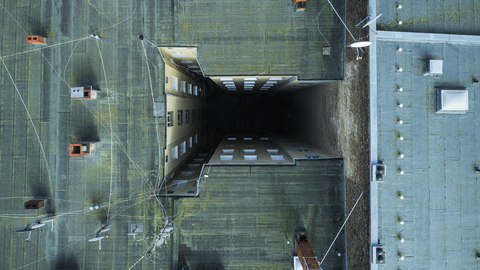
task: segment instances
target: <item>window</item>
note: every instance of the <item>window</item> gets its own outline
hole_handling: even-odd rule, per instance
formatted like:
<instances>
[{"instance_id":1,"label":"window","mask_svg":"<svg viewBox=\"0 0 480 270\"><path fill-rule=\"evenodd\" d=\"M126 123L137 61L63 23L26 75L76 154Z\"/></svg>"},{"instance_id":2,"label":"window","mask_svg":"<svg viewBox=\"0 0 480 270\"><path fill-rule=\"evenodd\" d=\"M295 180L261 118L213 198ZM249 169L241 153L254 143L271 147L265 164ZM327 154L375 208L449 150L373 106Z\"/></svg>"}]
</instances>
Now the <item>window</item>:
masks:
<instances>
[{"instance_id":1,"label":"window","mask_svg":"<svg viewBox=\"0 0 480 270\"><path fill-rule=\"evenodd\" d=\"M244 140L247 141L252 141L252 137L244 137Z\"/></svg>"},{"instance_id":2,"label":"window","mask_svg":"<svg viewBox=\"0 0 480 270\"><path fill-rule=\"evenodd\" d=\"M173 76L172 77L172 81L171 79L172 83L171 86L171 90L176 91L178 91L178 78Z\"/></svg>"},{"instance_id":3,"label":"window","mask_svg":"<svg viewBox=\"0 0 480 270\"><path fill-rule=\"evenodd\" d=\"M195 171L182 171L179 176L180 177L189 177L193 176L194 172Z\"/></svg>"},{"instance_id":4,"label":"window","mask_svg":"<svg viewBox=\"0 0 480 270\"><path fill-rule=\"evenodd\" d=\"M254 148L254 145L252 144L245 144L244 147L245 149L249 149Z\"/></svg>"},{"instance_id":5,"label":"window","mask_svg":"<svg viewBox=\"0 0 480 270\"><path fill-rule=\"evenodd\" d=\"M201 120L201 111L202 110L198 109L197 118L199 120Z\"/></svg>"},{"instance_id":6,"label":"window","mask_svg":"<svg viewBox=\"0 0 480 270\"><path fill-rule=\"evenodd\" d=\"M190 122L190 111L188 108L185 112L185 122L188 123Z\"/></svg>"},{"instance_id":7,"label":"window","mask_svg":"<svg viewBox=\"0 0 480 270\"><path fill-rule=\"evenodd\" d=\"M260 139L263 141L269 141L269 138L267 137L261 137Z\"/></svg>"},{"instance_id":8,"label":"window","mask_svg":"<svg viewBox=\"0 0 480 270\"><path fill-rule=\"evenodd\" d=\"M223 147L231 149L235 148L235 144L227 144Z\"/></svg>"},{"instance_id":9,"label":"window","mask_svg":"<svg viewBox=\"0 0 480 270\"><path fill-rule=\"evenodd\" d=\"M306 159L307 158L314 159L319 158L319 155L317 154L305 154Z\"/></svg>"},{"instance_id":10,"label":"window","mask_svg":"<svg viewBox=\"0 0 480 270\"><path fill-rule=\"evenodd\" d=\"M300 152L310 152L310 149L308 148L298 148L296 149Z\"/></svg>"},{"instance_id":11,"label":"window","mask_svg":"<svg viewBox=\"0 0 480 270\"><path fill-rule=\"evenodd\" d=\"M199 143L198 142L198 136L199 138L198 132L196 135L195 133L194 140L195 144Z\"/></svg>"},{"instance_id":12,"label":"window","mask_svg":"<svg viewBox=\"0 0 480 270\"><path fill-rule=\"evenodd\" d=\"M173 126L173 111L168 111L167 114L167 126L169 127Z\"/></svg>"},{"instance_id":13,"label":"window","mask_svg":"<svg viewBox=\"0 0 480 270\"><path fill-rule=\"evenodd\" d=\"M183 187L187 182L187 180L173 180L171 185L169 186L172 187ZM181 175L180 173L180 177L182 177Z\"/></svg>"},{"instance_id":14,"label":"window","mask_svg":"<svg viewBox=\"0 0 480 270\"><path fill-rule=\"evenodd\" d=\"M188 86L188 94L192 94L193 93L192 90L192 84L189 83Z\"/></svg>"},{"instance_id":15,"label":"window","mask_svg":"<svg viewBox=\"0 0 480 270\"><path fill-rule=\"evenodd\" d=\"M256 151L256 149L244 149L244 153L255 153Z\"/></svg>"},{"instance_id":16,"label":"window","mask_svg":"<svg viewBox=\"0 0 480 270\"><path fill-rule=\"evenodd\" d=\"M278 153L278 149L267 149L267 152L270 153Z\"/></svg>"},{"instance_id":17,"label":"window","mask_svg":"<svg viewBox=\"0 0 480 270\"><path fill-rule=\"evenodd\" d=\"M228 141L234 141L238 138L235 137L228 137Z\"/></svg>"},{"instance_id":18,"label":"window","mask_svg":"<svg viewBox=\"0 0 480 270\"><path fill-rule=\"evenodd\" d=\"M194 161L197 162L203 162L204 160L204 158L194 158Z\"/></svg>"},{"instance_id":19,"label":"window","mask_svg":"<svg viewBox=\"0 0 480 270\"><path fill-rule=\"evenodd\" d=\"M178 125L182 125L183 123L183 110L178 110L177 117L177 121Z\"/></svg>"},{"instance_id":20,"label":"window","mask_svg":"<svg viewBox=\"0 0 480 270\"><path fill-rule=\"evenodd\" d=\"M197 111L194 109L192 109L192 117L191 118L192 122L194 122L196 117L195 112Z\"/></svg>"},{"instance_id":21,"label":"window","mask_svg":"<svg viewBox=\"0 0 480 270\"><path fill-rule=\"evenodd\" d=\"M177 52L173 51L172 53L171 51L172 57L186 57L186 55L182 52Z\"/></svg>"},{"instance_id":22,"label":"window","mask_svg":"<svg viewBox=\"0 0 480 270\"><path fill-rule=\"evenodd\" d=\"M198 87L197 86L193 86L193 94L196 95L198 94Z\"/></svg>"},{"instance_id":23,"label":"window","mask_svg":"<svg viewBox=\"0 0 480 270\"><path fill-rule=\"evenodd\" d=\"M166 155L165 158L165 162L168 163L168 155Z\"/></svg>"},{"instance_id":24,"label":"window","mask_svg":"<svg viewBox=\"0 0 480 270\"><path fill-rule=\"evenodd\" d=\"M234 153L234 149L222 149L222 152L228 154L233 154Z\"/></svg>"},{"instance_id":25,"label":"window","mask_svg":"<svg viewBox=\"0 0 480 270\"><path fill-rule=\"evenodd\" d=\"M201 96L202 94L202 90L199 86L198 91L198 95Z\"/></svg>"},{"instance_id":26,"label":"window","mask_svg":"<svg viewBox=\"0 0 480 270\"><path fill-rule=\"evenodd\" d=\"M174 146L176 147L171 148L171 159L172 161L178 159L178 146Z\"/></svg>"},{"instance_id":27,"label":"window","mask_svg":"<svg viewBox=\"0 0 480 270\"><path fill-rule=\"evenodd\" d=\"M190 137L188 140L188 148L192 148L193 146L193 137Z\"/></svg>"},{"instance_id":28,"label":"window","mask_svg":"<svg viewBox=\"0 0 480 270\"><path fill-rule=\"evenodd\" d=\"M181 81L181 92L185 93L186 91L186 81Z\"/></svg>"},{"instance_id":29,"label":"window","mask_svg":"<svg viewBox=\"0 0 480 270\"><path fill-rule=\"evenodd\" d=\"M233 155L220 155L220 160L233 160Z\"/></svg>"},{"instance_id":30,"label":"window","mask_svg":"<svg viewBox=\"0 0 480 270\"><path fill-rule=\"evenodd\" d=\"M257 160L257 155L244 155L244 160L249 160L249 161L253 160Z\"/></svg>"},{"instance_id":31,"label":"window","mask_svg":"<svg viewBox=\"0 0 480 270\"><path fill-rule=\"evenodd\" d=\"M271 159L274 160L285 160L283 155L270 155Z\"/></svg>"},{"instance_id":32,"label":"window","mask_svg":"<svg viewBox=\"0 0 480 270\"><path fill-rule=\"evenodd\" d=\"M191 163L192 164L188 164L187 169L195 169L199 167L200 165L201 164L197 164Z\"/></svg>"},{"instance_id":33,"label":"window","mask_svg":"<svg viewBox=\"0 0 480 270\"><path fill-rule=\"evenodd\" d=\"M180 145L180 155L182 155L186 153L186 141L183 141Z\"/></svg>"},{"instance_id":34,"label":"window","mask_svg":"<svg viewBox=\"0 0 480 270\"><path fill-rule=\"evenodd\" d=\"M168 85L168 77L165 77L165 81Z\"/></svg>"}]
</instances>

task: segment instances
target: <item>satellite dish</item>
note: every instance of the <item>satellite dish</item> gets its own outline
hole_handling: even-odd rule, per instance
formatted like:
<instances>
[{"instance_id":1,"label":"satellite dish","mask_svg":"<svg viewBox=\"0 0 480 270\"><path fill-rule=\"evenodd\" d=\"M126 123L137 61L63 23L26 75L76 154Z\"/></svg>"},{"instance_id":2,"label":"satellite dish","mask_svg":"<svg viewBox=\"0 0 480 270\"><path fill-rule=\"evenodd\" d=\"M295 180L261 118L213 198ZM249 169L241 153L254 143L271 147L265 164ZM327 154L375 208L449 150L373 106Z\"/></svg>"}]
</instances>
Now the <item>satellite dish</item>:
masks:
<instances>
[{"instance_id":1,"label":"satellite dish","mask_svg":"<svg viewBox=\"0 0 480 270\"><path fill-rule=\"evenodd\" d=\"M106 232L107 232L112 228L109 227L107 227L100 230L101 233Z\"/></svg>"},{"instance_id":2,"label":"satellite dish","mask_svg":"<svg viewBox=\"0 0 480 270\"><path fill-rule=\"evenodd\" d=\"M89 242L94 242L102 240L104 237L105 236L97 236L99 237L92 238L87 241Z\"/></svg>"},{"instance_id":3,"label":"satellite dish","mask_svg":"<svg viewBox=\"0 0 480 270\"><path fill-rule=\"evenodd\" d=\"M164 233L160 234L161 239L162 238L165 238L169 236L171 234L167 233Z\"/></svg>"},{"instance_id":4,"label":"satellite dish","mask_svg":"<svg viewBox=\"0 0 480 270\"><path fill-rule=\"evenodd\" d=\"M140 233L132 232L127 234L129 236L135 236L139 234Z\"/></svg>"},{"instance_id":5,"label":"satellite dish","mask_svg":"<svg viewBox=\"0 0 480 270\"><path fill-rule=\"evenodd\" d=\"M161 246L165 241L165 239L164 238L160 238L156 243L156 246Z\"/></svg>"},{"instance_id":6,"label":"satellite dish","mask_svg":"<svg viewBox=\"0 0 480 270\"><path fill-rule=\"evenodd\" d=\"M356 48L366 47L371 45L372 43L373 42L365 41L356 41L347 46L349 47Z\"/></svg>"}]
</instances>

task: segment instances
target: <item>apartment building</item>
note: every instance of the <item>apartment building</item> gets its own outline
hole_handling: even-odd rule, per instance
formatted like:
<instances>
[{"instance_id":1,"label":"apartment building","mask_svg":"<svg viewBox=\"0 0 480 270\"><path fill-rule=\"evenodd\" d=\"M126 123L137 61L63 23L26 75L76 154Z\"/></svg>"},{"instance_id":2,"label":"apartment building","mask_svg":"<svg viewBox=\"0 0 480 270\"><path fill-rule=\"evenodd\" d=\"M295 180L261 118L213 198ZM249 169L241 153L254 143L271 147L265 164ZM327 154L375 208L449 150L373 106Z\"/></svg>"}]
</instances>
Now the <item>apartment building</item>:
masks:
<instances>
[{"instance_id":1,"label":"apartment building","mask_svg":"<svg viewBox=\"0 0 480 270\"><path fill-rule=\"evenodd\" d=\"M169 186L181 186L187 191L181 194L186 195L196 195L190 191L196 185L195 181L189 183L185 187L185 181L178 182L176 178L182 178L193 176L188 173L177 172L179 168L192 158L201 145L204 137L204 130L205 126L204 115L204 98L205 88L200 76L192 70L186 67L195 65L195 58L196 48L192 47L182 47L168 48L160 47L159 50L165 62L165 69L164 88L166 96L166 138L165 151L164 155L165 159L164 174L167 181L163 187L167 191ZM186 63L193 65L182 66ZM175 193L171 189L169 193Z\"/></svg>"}]
</instances>

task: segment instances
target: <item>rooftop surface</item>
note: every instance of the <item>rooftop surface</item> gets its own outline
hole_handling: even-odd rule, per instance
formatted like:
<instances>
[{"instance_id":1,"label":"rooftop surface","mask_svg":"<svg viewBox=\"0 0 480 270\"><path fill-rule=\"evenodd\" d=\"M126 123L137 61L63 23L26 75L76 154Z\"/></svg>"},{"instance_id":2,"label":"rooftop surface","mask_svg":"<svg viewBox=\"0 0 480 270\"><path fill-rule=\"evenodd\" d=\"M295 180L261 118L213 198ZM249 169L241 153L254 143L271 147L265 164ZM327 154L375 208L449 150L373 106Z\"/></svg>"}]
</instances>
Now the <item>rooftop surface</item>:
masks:
<instances>
[{"instance_id":1,"label":"rooftop surface","mask_svg":"<svg viewBox=\"0 0 480 270\"><path fill-rule=\"evenodd\" d=\"M88 4L84 2L58 1L1 1L2 35L0 35L2 62L0 83L3 95L0 101L0 140L3 144L0 149L1 219L0 258L6 269L94 269L99 268L124 269L133 265L150 248L152 240L141 240L155 235L164 224L160 207L152 195L162 171L154 157L158 155L159 143L156 132L163 136L163 127L157 130L152 115L153 101L143 47L137 33L147 29L143 20L155 22L155 12L137 3L137 8L128 1L92 1ZM162 62L156 48L146 42L146 53L150 66L155 99L162 99L158 86L164 83L157 79ZM14 232L53 211L57 218L52 232L48 223L41 234L39 229L32 232L32 241L26 242L27 235ZM98 140L97 149L90 157L68 157L68 143L81 140ZM99 90L99 100L70 100L70 86L91 86ZM172 260L166 244L157 250L158 254L141 261L136 267L152 268L159 262L168 266ZM103 248L99 252L98 243L87 243L88 239L93 238L108 216L111 222L110 237L102 241ZM23 203L34 197L48 198L47 205L39 210L24 210ZM25 42L25 34L39 34L47 36L47 45L32 45ZM127 236L131 223L143 222L144 232L137 237L138 242ZM103 39L99 41L87 36L95 30ZM94 203L105 205L94 211L88 209ZM115 25L132 15L130 19Z\"/></svg>"},{"instance_id":2,"label":"rooftop surface","mask_svg":"<svg viewBox=\"0 0 480 270\"><path fill-rule=\"evenodd\" d=\"M435 33L455 34L476 35L480 35L480 2L475 0L445 0L441 1L415 0L398 1L384 0L371 0L376 2L376 15L383 14L376 22L378 30ZM397 4L401 4L402 8L397 10ZM402 25L398 25L398 21L402 21Z\"/></svg>"},{"instance_id":3,"label":"rooftop surface","mask_svg":"<svg viewBox=\"0 0 480 270\"><path fill-rule=\"evenodd\" d=\"M174 15L174 43L198 45L198 58L205 75L209 76L232 75L298 75L301 80L315 79L332 80L342 79L344 75L344 62L345 30L342 24L326 1L310 1L307 5L307 11L294 13L291 1L248 1L226 0L221 1L208 0L200 1L174 2L178 11ZM345 18L345 1L334 1L336 10ZM328 56L322 55L322 47L332 47L332 54Z\"/></svg>"},{"instance_id":4,"label":"rooftop surface","mask_svg":"<svg viewBox=\"0 0 480 270\"><path fill-rule=\"evenodd\" d=\"M163 215L174 215L171 203L164 214L158 202L151 194L163 176L159 152L164 146L163 122L152 117L154 101L163 101L163 67L158 50L146 40L137 39L142 34L156 45L198 45L200 63L207 74L280 74L299 75L300 79L343 79L344 29L326 2L309 2L309 12L294 15L291 3L274 1L190 1L181 4L177 1L84 1L0 1L2 32L0 38L2 63L0 84L3 94L0 104L0 158L1 162L0 183L2 187L0 258L7 269L33 269L68 268L72 269L123 268L171 269L172 248L171 241L149 253L154 237L164 224ZM14 233L50 212L56 215L53 232L47 224L42 233L35 229L30 242L25 241L27 235ZM80 140L98 140L96 153L85 157L68 157L68 144ZM70 87L91 86L99 91L99 100L70 100ZM102 240L102 250L94 243L88 243L108 217L111 224L110 237ZM48 198L47 205L39 210L24 210L23 203L35 197ZM330 242L331 232L321 236L316 230L311 237L315 253L324 254L318 243ZM33 45L25 42L25 35L38 34L47 37L47 45ZM127 236L132 224L143 223L144 232L134 240ZM324 44L319 29L332 47L332 56L321 56ZM313 227L306 221L321 222L314 214L311 219L303 219L307 229ZM335 4L340 14L344 14L344 1ZM93 203L104 205L100 210L88 210ZM98 41L88 36L94 32L102 38ZM318 28L316 16L320 13Z\"/></svg>"},{"instance_id":5,"label":"rooftop surface","mask_svg":"<svg viewBox=\"0 0 480 270\"><path fill-rule=\"evenodd\" d=\"M183 214L176 222L177 227L176 236L179 246L178 260L189 264L190 269L195 269L215 263L218 269L293 269L292 255L295 251L294 232L302 229L307 231L311 247L315 255L321 261L345 219L345 189L343 160L330 160L298 161L296 166L213 166L204 169L209 176L203 183L200 197L194 200L186 198L175 202L175 211ZM346 269L346 259L345 255L346 243L345 233L341 233L322 265L322 269ZM335 250L345 254L338 258Z\"/></svg>"},{"instance_id":6,"label":"rooftop surface","mask_svg":"<svg viewBox=\"0 0 480 270\"><path fill-rule=\"evenodd\" d=\"M412 42L399 39L381 40L377 39L377 64L378 152L378 159L388 167L384 182L378 182L378 225L379 243L383 246L386 253L386 265L378 265L378 269L390 269L394 266L403 269L475 269L479 267L479 263L475 256L480 244L478 236L479 206L480 189L478 183L479 174L474 174L474 167L479 165L480 155L480 122L478 110L480 106L479 86L472 83L472 78L479 76L480 56L480 44ZM435 87L444 87L448 89L464 86L468 91L468 111L464 114L441 115L435 113ZM427 59L443 59L443 74L435 77L422 75L422 62ZM398 260L398 253L406 258L402 261ZM397 67L402 67L404 72L397 72ZM397 87L403 87L403 92L396 91ZM403 125L397 124L397 120L403 120ZM405 199L399 200L398 195L403 195ZM398 136L403 136L405 140L398 140ZM397 52L398 47L402 48L403 52ZM404 225L400 225L400 219L404 221ZM398 107L399 102L403 104L402 108ZM399 154L404 154L404 158L400 158ZM398 172L404 171L403 175Z\"/></svg>"}]
</instances>

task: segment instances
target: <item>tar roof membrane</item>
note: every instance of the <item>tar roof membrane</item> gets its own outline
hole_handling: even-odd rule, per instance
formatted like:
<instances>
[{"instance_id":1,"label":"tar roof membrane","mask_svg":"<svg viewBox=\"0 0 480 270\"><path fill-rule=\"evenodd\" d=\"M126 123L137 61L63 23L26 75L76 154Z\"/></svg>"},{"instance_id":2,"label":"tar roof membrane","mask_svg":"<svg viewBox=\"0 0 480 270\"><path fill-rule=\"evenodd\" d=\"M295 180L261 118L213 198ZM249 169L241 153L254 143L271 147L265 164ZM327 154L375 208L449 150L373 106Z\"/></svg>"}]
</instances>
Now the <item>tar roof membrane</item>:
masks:
<instances>
[{"instance_id":1,"label":"tar roof membrane","mask_svg":"<svg viewBox=\"0 0 480 270\"><path fill-rule=\"evenodd\" d=\"M378 205L379 217L378 224L379 244L383 245L386 256L386 265L378 265L378 269L392 269L392 265L404 269L474 269L479 265L475 255L480 244L478 239L479 195L478 175L474 171L474 167L479 165L480 155L480 122L478 110L480 100L478 84L472 84L472 78L478 78L478 66L480 66L480 44L412 42L399 40L377 40L377 56L378 160L387 165L387 174L382 182L378 182ZM465 88L468 92L468 111L464 114L435 114L436 96L435 86L446 89ZM423 76L422 65L426 59L443 59L443 74L436 76ZM397 254L403 255L405 259L400 261ZM397 67L402 67L404 72L397 72ZM398 140L398 136L403 136L405 140ZM398 124L398 120L403 120L403 125ZM398 195L403 195L404 199L400 200ZM403 225L399 224L400 219L404 221ZM396 91L401 87L403 91ZM403 49L400 53L398 47Z\"/></svg>"}]
</instances>

